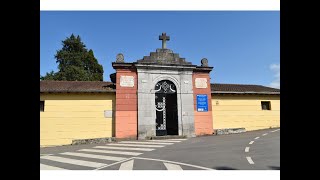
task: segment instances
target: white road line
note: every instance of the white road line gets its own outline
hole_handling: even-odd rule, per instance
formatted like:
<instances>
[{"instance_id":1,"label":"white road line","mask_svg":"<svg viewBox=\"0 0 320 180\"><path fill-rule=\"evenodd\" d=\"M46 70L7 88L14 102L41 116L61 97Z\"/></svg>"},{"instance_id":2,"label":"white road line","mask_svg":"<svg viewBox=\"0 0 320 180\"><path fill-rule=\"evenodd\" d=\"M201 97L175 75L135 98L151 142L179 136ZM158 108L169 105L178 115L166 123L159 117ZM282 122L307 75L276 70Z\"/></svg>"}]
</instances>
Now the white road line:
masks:
<instances>
[{"instance_id":1,"label":"white road line","mask_svg":"<svg viewBox=\"0 0 320 180\"><path fill-rule=\"evenodd\" d=\"M255 139L259 139L261 137L255 137L257 138L253 138Z\"/></svg>"},{"instance_id":2,"label":"white road line","mask_svg":"<svg viewBox=\"0 0 320 180\"><path fill-rule=\"evenodd\" d=\"M166 166L167 170L183 170L181 167L181 166L173 164L167 163L162 163Z\"/></svg>"},{"instance_id":3,"label":"white road line","mask_svg":"<svg viewBox=\"0 0 320 180\"><path fill-rule=\"evenodd\" d=\"M249 163L250 164L254 164L253 159L252 161L251 157L246 157Z\"/></svg>"},{"instance_id":4,"label":"white road line","mask_svg":"<svg viewBox=\"0 0 320 180\"><path fill-rule=\"evenodd\" d=\"M137 144L153 144L158 145L156 144L161 145L171 145L175 143L171 143L157 142L146 142L140 141L140 142L126 141L122 141L118 143L122 143Z\"/></svg>"},{"instance_id":5,"label":"white road line","mask_svg":"<svg viewBox=\"0 0 320 180\"><path fill-rule=\"evenodd\" d=\"M40 154L40 156L49 156L54 154Z\"/></svg>"},{"instance_id":6,"label":"white road line","mask_svg":"<svg viewBox=\"0 0 320 180\"><path fill-rule=\"evenodd\" d=\"M120 161L114 163L99 167L99 168L94 169L94 170L98 170L103 169L107 167L114 166L112 165L120 164L120 163L128 161L134 158L135 157L130 157L132 158L128 158L124 160Z\"/></svg>"},{"instance_id":7,"label":"white road line","mask_svg":"<svg viewBox=\"0 0 320 180\"><path fill-rule=\"evenodd\" d=\"M134 144L121 144L113 143L115 144L111 144L109 145L116 146L122 146L137 147L163 147L165 146L157 145L148 145Z\"/></svg>"},{"instance_id":8,"label":"white road line","mask_svg":"<svg viewBox=\"0 0 320 180\"><path fill-rule=\"evenodd\" d=\"M132 151L130 150L139 151L152 151L156 149L148 148L136 148L122 147L117 147L103 146L97 146L93 148L109 149L124 150L128 150Z\"/></svg>"},{"instance_id":9,"label":"white road line","mask_svg":"<svg viewBox=\"0 0 320 180\"><path fill-rule=\"evenodd\" d=\"M80 157L90 158L97 159L107 160L114 161L120 161L125 159L127 159L122 157L106 156L102 155L88 154L84 153L72 152L67 152L63 153L59 153L63 155L68 155Z\"/></svg>"},{"instance_id":10,"label":"white road line","mask_svg":"<svg viewBox=\"0 0 320 180\"><path fill-rule=\"evenodd\" d=\"M119 169L120 170L133 170L133 168L134 160L132 160L122 163Z\"/></svg>"},{"instance_id":11,"label":"white road line","mask_svg":"<svg viewBox=\"0 0 320 180\"><path fill-rule=\"evenodd\" d=\"M254 142L255 141L250 141L249 145L250 144L253 144Z\"/></svg>"},{"instance_id":12,"label":"white road line","mask_svg":"<svg viewBox=\"0 0 320 180\"><path fill-rule=\"evenodd\" d=\"M40 163L40 170L64 170L66 169L51 166L43 164Z\"/></svg>"},{"instance_id":13,"label":"white road line","mask_svg":"<svg viewBox=\"0 0 320 180\"><path fill-rule=\"evenodd\" d=\"M261 136L264 136L268 134L269 133L266 133Z\"/></svg>"},{"instance_id":14,"label":"white road line","mask_svg":"<svg viewBox=\"0 0 320 180\"><path fill-rule=\"evenodd\" d=\"M246 147L245 150L245 152L249 152L250 147Z\"/></svg>"},{"instance_id":15,"label":"white road line","mask_svg":"<svg viewBox=\"0 0 320 180\"><path fill-rule=\"evenodd\" d=\"M134 152L120 151L114 151L106 150L90 149L82 149L77 151L93 152L101 153L114 154L128 155L137 156L143 154L143 153ZM124 157L123 159L125 159Z\"/></svg>"},{"instance_id":16,"label":"white road line","mask_svg":"<svg viewBox=\"0 0 320 180\"><path fill-rule=\"evenodd\" d=\"M180 142L182 141L174 140L148 140L146 141L155 142L164 142L175 143Z\"/></svg>"},{"instance_id":17,"label":"white road line","mask_svg":"<svg viewBox=\"0 0 320 180\"><path fill-rule=\"evenodd\" d=\"M41 159L45 159L49 160L63 163L76 165L90 167L97 168L105 165L107 164L93 162L80 160L73 159L61 157L55 156L47 156L39 158Z\"/></svg>"},{"instance_id":18,"label":"white road line","mask_svg":"<svg viewBox=\"0 0 320 180\"><path fill-rule=\"evenodd\" d=\"M171 163L176 164L187 166L193 167L206 170L216 170L214 169L213 169L205 167L195 165L184 163L171 161L158 159L147 158L139 157L132 157L135 159L149 160L163 162Z\"/></svg>"},{"instance_id":19,"label":"white road line","mask_svg":"<svg viewBox=\"0 0 320 180\"><path fill-rule=\"evenodd\" d=\"M277 129L269 132L275 132L281 129Z\"/></svg>"}]
</instances>

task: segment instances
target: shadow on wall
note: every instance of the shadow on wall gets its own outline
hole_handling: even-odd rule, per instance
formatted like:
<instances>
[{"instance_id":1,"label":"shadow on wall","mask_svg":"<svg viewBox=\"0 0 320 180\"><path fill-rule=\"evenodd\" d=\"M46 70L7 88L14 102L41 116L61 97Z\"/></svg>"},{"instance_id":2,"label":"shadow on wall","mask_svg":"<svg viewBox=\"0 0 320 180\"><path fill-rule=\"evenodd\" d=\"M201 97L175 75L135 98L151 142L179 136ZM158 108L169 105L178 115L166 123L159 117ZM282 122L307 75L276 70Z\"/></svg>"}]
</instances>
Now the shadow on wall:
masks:
<instances>
[{"instance_id":1,"label":"shadow on wall","mask_svg":"<svg viewBox=\"0 0 320 180\"><path fill-rule=\"evenodd\" d=\"M115 122L116 108L116 102L115 98L112 102L112 137L115 137L115 130L116 132L115 126Z\"/></svg>"}]
</instances>

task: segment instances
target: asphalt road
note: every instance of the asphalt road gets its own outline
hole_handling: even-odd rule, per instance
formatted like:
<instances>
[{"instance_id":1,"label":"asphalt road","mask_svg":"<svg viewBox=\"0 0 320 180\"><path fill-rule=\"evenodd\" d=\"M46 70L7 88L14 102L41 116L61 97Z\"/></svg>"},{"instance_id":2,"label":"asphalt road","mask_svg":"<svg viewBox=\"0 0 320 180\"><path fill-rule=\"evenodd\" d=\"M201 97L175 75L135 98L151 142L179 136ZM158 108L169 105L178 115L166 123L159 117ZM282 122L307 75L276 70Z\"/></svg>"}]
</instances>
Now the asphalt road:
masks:
<instances>
[{"instance_id":1,"label":"asphalt road","mask_svg":"<svg viewBox=\"0 0 320 180\"><path fill-rule=\"evenodd\" d=\"M136 170L207 170L211 169L218 170L280 170L280 129L267 129L237 134L210 136L206 136L184 139L144 141L136 141L101 144L66 146L47 148L40 148L40 169L44 169L95 170L127 170L131 169Z\"/></svg>"}]
</instances>

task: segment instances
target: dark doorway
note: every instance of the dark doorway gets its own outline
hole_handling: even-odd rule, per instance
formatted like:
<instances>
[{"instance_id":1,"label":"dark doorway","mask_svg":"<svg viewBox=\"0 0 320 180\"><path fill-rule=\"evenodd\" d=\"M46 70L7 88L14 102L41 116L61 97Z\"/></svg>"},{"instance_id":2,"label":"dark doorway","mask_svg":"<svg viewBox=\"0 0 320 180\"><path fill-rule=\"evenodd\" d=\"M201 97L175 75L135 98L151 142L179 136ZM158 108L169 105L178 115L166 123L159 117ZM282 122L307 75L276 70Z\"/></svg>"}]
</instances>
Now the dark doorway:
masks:
<instances>
[{"instance_id":1,"label":"dark doorway","mask_svg":"<svg viewBox=\"0 0 320 180\"><path fill-rule=\"evenodd\" d=\"M174 135L178 135L178 124L177 103L177 96L176 87L172 82L167 80L163 80L163 81L158 82L155 87L155 96L156 118L156 136Z\"/></svg>"}]
</instances>

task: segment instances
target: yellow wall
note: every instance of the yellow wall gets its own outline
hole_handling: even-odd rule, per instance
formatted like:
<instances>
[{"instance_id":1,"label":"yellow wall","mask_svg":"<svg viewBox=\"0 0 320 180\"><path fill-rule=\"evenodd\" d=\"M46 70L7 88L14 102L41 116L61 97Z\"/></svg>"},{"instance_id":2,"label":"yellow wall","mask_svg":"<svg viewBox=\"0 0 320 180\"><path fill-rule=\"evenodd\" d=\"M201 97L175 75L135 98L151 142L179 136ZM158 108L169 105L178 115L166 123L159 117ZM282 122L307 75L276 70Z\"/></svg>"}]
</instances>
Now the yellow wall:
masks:
<instances>
[{"instance_id":1,"label":"yellow wall","mask_svg":"<svg viewBox=\"0 0 320 180\"><path fill-rule=\"evenodd\" d=\"M104 110L113 110L115 105L115 93L88 93L78 94L74 93L62 94L60 93L56 94L40 93L40 101L45 101L44 112L40 112L40 146L64 145L71 144L73 139L85 139L98 138L111 137L113 136L114 118L104 118Z\"/></svg>"},{"instance_id":2,"label":"yellow wall","mask_svg":"<svg viewBox=\"0 0 320 180\"><path fill-rule=\"evenodd\" d=\"M248 131L273 127L280 127L280 96L270 95L269 96L265 95L220 95L212 94L212 102L213 124L213 129L238 128L244 128ZM271 110L261 110L261 101L271 101ZM219 104L217 106L217 100Z\"/></svg>"}]
</instances>

